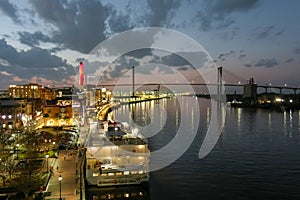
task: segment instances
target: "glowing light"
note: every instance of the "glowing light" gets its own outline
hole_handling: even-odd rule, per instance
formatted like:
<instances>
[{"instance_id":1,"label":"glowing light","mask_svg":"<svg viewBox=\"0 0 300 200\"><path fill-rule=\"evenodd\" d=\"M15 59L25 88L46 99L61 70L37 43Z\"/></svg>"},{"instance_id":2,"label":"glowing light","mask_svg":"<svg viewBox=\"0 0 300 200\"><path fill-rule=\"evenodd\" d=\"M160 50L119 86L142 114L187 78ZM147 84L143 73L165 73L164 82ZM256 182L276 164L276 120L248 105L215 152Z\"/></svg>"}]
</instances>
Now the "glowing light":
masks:
<instances>
[{"instance_id":1,"label":"glowing light","mask_svg":"<svg viewBox=\"0 0 300 200\"><path fill-rule=\"evenodd\" d=\"M79 75L80 76L79 79L79 85L81 85L82 86L84 82L84 66L82 62L80 62Z\"/></svg>"},{"instance_id":2,"label":"glowing light","mask_svg":"<svg viewBox=\"0 0 300 200\"><path fill-rule=\"evenodd\" d=\"M278 102L283 102L284 100L280 98L275 98L275 101Z\"/></svg>"},{"instance_id":3,"label":"glowing light","mask_svg":"<svg viewBox=\"0 0 300 200\"><path fill-rule=\"evenodd\" d=\"M97 173L93 173L93 177L96 177L100 175Z\"/></svg>"}]
</instances>

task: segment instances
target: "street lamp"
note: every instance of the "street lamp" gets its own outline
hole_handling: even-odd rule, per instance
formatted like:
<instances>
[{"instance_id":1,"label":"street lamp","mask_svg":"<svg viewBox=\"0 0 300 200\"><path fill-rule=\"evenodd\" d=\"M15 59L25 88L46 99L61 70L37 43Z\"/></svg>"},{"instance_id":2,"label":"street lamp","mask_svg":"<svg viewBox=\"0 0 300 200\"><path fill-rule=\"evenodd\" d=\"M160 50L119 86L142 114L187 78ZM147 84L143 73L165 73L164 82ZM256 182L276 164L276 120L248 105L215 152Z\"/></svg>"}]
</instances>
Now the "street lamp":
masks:
<instances>
[{"instance_id":1,"label":"street lamp","mask_svg":"<svg viewBox=\"0 0 300 200\"><path fill-rule=\"evenodd\" d=\"M47 153L46 158L47 170L48 173L48 161L49 155Z\"/></svg>"},{"instance_id":2,"label":"street lamp","mask_svg":"<svg viewBox=\"0 0 300 200\"><path fill-rule=\"evenodd\" d=\"M63 176L59 175L59 180L58 178L60 185L60 196L59 200L62 200L61 193L61 187L62 177Z\"/></svg>"}]
</instances>

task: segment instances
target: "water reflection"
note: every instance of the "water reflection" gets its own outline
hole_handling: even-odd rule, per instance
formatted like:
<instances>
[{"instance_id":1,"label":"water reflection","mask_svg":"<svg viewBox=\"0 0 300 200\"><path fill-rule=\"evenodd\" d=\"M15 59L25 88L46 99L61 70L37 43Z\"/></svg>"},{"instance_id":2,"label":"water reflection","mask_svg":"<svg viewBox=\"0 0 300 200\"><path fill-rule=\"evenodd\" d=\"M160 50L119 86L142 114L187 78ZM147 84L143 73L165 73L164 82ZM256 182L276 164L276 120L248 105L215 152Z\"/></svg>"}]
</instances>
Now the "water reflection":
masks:
<instances>
[{"instance_id":1,"label":"water reflection","mask_svg":"<svg viewBox=\"0 0 300 200\"><path fill-rule=\"evenodd\" d=\"M237 111L237 122L238 128L240 128L241 122L242 109L240 108L238 108Z\"/></svg>"},{"instance_id":2,"label":"water reflection","mask_svg":"<svg viewBox=\"0 0 300 200\"><path fill-rule=\"evenodd\" d=\"M289 112L289 136L292 137L293 122L293 114L291 109Z\"/></svg>"},{"instance_id":3,"label":"water reflection","mask_svg":"<svg viewBox=\"0 0 300 200\"><path fill-rule=\"evenodd\" d=\"M206 112L206 120L207 118L206 123L207 128L209 126L210 118L210 109L211 108L207 107Z\"/></svg>"},{"instance_id":4,"label":"water reflection","mask_svg":"<svg viewBox=\"0 0 300 200\"><path fill-rule=\"evenodd\" d=\"M287 111L284 111L283 116L283 122L284 134L289 136L290 137L294 136L293 135L293 111L291 110Z\"/></svg>"},{"instance_id":5,"label":"water reflection","mask_svg":"<svg viewBox=\"0 0 300 200\"><path fill-rule=\"evenodd\" d=\"M132 191L131 187L112 188L111 190L95 188L86 192L89 199L106 199L119 196L123 199L169 199L176 200L187 199L191 200L206 199L212 200L225 199L234 199L238 196L242 196L244 200L261 199L270 199L274 200L289 199L298 199L300 195L298 188L300 187L300 161L299 157L300 147L300 111L277 112L268 110L254 110L242 108L240 109L228 108L227 119L224 135L208 156L203 159L199 159L197 154L205 136L210 121L214 116L209 100L198 98L201 117L198 134L193 143L183 156L167 167L151 173L149 185L150 189L145 191L145 196L139 197L139 189ZM186 126L187 138L191 131L194 123L196 129L196 110L188 109L185 103L184 111L180 111L178 101L168 99L159 101L161 109L165 108L167 114L152 115L156 104L148 102L144 107L136 104L135 109L144 109L136 112L134 117L138 117L137 113L151 112L137 120L146 120L149 116L153 121L153 116L160 120L158 126L164 125L160 132L149 139L149 147L155 150L162 148L173 139L177 131L176 123L184 116L187 120ZM119 108L116 112L116 119L120 120L120 116L126 116L122 121L127 121L130 107L128 105ZM189 105L193 103L186 101ZM162 157L163 162L166 157Z\"/></svg>"},{"instance_id":6,"label":"water reflection","mask_svg":"<svg viewBox=\"0 0 300 200\"><path fill-rule=\"evenodd\" d=\"M284 111L283 116L283 122L284 134L287 135L286 122L287 124L286 120L287 122L287 115L286 111Z\"/></svg>"},{"instance_id":7,"label":"water reflection","mask_svg":"<svg viewBox=\"0 0 300 200\"><path fill-rule=\"evenodd\" d=\"M268 125L269 131L272 125L272 116L270 111L268 114Z\"/></svg>"}]
</instances>

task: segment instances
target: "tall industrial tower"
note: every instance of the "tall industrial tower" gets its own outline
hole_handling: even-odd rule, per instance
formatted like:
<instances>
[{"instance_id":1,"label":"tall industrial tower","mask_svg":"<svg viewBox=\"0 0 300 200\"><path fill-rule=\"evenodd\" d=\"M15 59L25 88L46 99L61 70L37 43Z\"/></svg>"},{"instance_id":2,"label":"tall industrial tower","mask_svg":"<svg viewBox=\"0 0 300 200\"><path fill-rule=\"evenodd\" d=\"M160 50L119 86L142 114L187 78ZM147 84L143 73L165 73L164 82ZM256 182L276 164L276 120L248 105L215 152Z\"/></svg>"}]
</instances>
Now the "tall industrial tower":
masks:
<instances>
[{"instance_id":1,"label":"tall industrial tower","mask_svg":"<svg viewBox=\"0 0 300 200\"><path fill-rule=\"evenodd\" d=\"M83 86L84 84L84 67L83 62L80 62L79 71L79 86Z\"/></svg>"}]
</instances>

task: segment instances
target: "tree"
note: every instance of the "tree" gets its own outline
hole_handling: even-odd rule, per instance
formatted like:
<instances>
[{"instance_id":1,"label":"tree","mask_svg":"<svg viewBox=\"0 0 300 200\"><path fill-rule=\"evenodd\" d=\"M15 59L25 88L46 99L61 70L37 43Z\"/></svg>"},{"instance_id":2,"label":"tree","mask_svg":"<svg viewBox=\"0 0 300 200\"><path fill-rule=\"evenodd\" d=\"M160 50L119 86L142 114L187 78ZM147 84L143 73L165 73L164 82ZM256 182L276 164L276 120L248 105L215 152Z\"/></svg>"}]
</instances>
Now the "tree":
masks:
<instances>
[{"instance_id":1,"label":"tree","mask_svg":"<svg viewBox=\"0 0 300 200\"><path fill-rule=\"evenodd\" d=\"M40 177L39 175L35 175L29 179L27 174L18 173L20 174L17 174L12 182L12 185L17 189L23 193L25 195L25 199L30 199L29 194L33 191L37 191L42 184L41 183Z\"/></svg>"},{"instance_id":2,"label":"tree","mask_svg":"<svg viewBox=\"0 0 300 200\"><path fill-rule=\"evenodd\" d=\"M11 184L19 190L22 191L26 198L27 200L29 197L29 195L31 191L33 191L38 190L38 189L43 183L41 179L42 174L41 176L42 161L36 159L37 157L37 152L33 149L28 148L26 152L26 156L25 154L26 159L20 162L19 161L18 169L17 167L18 172Z\"/></svg>"},{"instance_id":3,"label":"tree","mask_svg":"<svg viewBox=\"0 0 300 200\"><path fill-rule=\"evenodd\" d=\"M7 185L6 184L6 180L9 178L12 179L12 176L15 171L16 171L17 161L13 158L15 157L11 155L7 153L7 154L2 155L0 159L0 177L1 177L3 182L3 186Z\"/></svg>"},{"instance_id":4,"label":"tree","mask_svg":"<svg viewBox=\"0 0 300 200\"><path fill-rule=\"evenodd\" d=\"M5 146L9 143L9 134L7 134L3 132L2 131L1 129L0 136L0 140L1 152L4 152L5 148L4 150Z\"/></svg>"}]
</instances>

